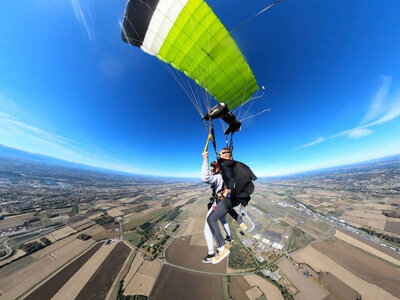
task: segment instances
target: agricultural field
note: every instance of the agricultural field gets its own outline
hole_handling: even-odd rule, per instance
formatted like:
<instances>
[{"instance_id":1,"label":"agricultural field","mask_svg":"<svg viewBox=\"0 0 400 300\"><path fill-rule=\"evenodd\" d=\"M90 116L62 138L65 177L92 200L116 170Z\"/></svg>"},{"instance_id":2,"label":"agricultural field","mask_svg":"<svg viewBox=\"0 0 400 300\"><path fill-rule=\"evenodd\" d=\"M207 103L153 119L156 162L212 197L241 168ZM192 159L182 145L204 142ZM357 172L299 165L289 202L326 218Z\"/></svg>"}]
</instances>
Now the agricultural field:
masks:
<instances>
[{"instance_id":1,"label":"agricultural field","mask_svg":"<svg viewBox=\"0 0 400 300\"><path fill-rule=\"evenodd\" d=\"M244 299L248 298L246 294L247 290L251 290L251 286L249 284L243 277L244 276L232 276L228 277L230 278L228 287L230 296L234 299Z\"/></svg>"},{"instance_id":2,"label":"agricultural field","mask_svg":"<svg viewBox=\"0 0 400 300\"><path fill-rule=\"evenodd\" d=\"M8 228L13 227L24 225L24 221L29 219L33 217L35 214L33 211L32 213L18 214L20 215L11 216L7 216L2 220L0 222L0 230L3 230Z\"/></svg>"},{"instance_id":3,"label":"agricultural field","mask_svg":"<svg viewBox=\"0 0 400 300\"><path fill-rule=\"evenodd\" d=\"M176 238L170 245L166 250L166 261L171 264L195 270L219 273L226 273L227 259L216 265L208 264L203 264L202 259L207 253L207 248L204 242L204 246L196 246L190 245L190 236L186 236L182 238Z\"/></svg>"},{"instance_id":4,"label":"agricultural field","mask_svg":"<svg viewBox=\"0 0 400 300\"><path fill-rule=\"evenodd\" d=\"M295 266L287 259L285 259L278 264L279 268L296 288L300 292L294 296L296 300L321 300L328 296L328 293L322 289L319 285L312 280L303 275L301 271L300 273Z\"/></svg>"},{"instance_id":5,"label":"agricultural field","mask_svg":"<svg viewBox=\"0 0 400 300\"><path fill-rule=\"evenodd\" d=\"M60 293L57 293L84 264L89 261L92 256L96 254L96 253L102 245L102 243L97 243L96 245L75 260L66 267L56 274L26 297L24 300L30 300L51 299L54 295L58 294L59 298L56 299L61 299L63 298Z\"/></svg>"},{"instance_id":6,"label":"agricultural field","mask_svg":"<svg viewBox=\"0 0 400 300\"><path fill-rule=\"evenodd\" d=\"M176 268L172 266L164 264L162 268L159 276L152 290L149 299L180 299L203 300L213 300L222 298L222 283L221 276L196 273Z\"/></svg>"},{"instance_id":7,"label":"agricultural field","mask_svg":"<svg viewBox=\"0 0 400 300\"><path fill-rule=\"evenodd\" d=\"M323 285L325 289L327 289L331 295L337 299L344 300L359 300L362 296L349 286L344 283L332 274L330 273L325 272L321 272L318 278L318 281Z\"/></svg>"},{"instance_id":8,"label":"agricultural field","mask_svg":"<svg viewBox=\"0 0 400 300\"><path fill-rule=\"evenodd\" d=\"M352 246L338 239L333 238L326 241L315 243L313 246L315 249L329 257L352 273L364 280L375 284L379 286L395 296L400 298L400 269L394 265L379 258Z\"/></svg>"},{"instance_id":9,"label":"agricultural field","mask_svg":"<svg viewBox=\"0 0 400 300\"><path fill-rule=\"evenodd\" d=\"M381 246L377 246L375 243L369 242L367 245L367 241L355 235L351 235L347 232L337 229L335 235L335 237L345 242L362 250L394 264L400 267L400 255L396 253L391 250Z\"/></svg>"},{"instance_id":10,"label":"agricultural field","mask_svg":"<svg viewBox=\"0 0 400 300\"><path fill-rule=\"evenodd\" d=\"M313 246L309 246L292 256L299 263L305 263L312 267L316 272L328 272L332 274L361 295L363 300L371 300L382 299L393 300L398 298L377 285L366 281L362 279L342 266L333 259L317 250Z\"/></svg>"},{"instance_id":11,"label":"agricultural field","mask_svg":"<svg viewBox=\"0 0 400 300\"><path fill-rule=\"evenodd\" d=\"M91 239L84 241L77 239L76 234L54 243L49 246L30 255L32 260L28 263L22 266L20 264L18 260L0 269L0 291L4 299L13 299L20 296L28 291L33 286L37 284L46 278L52 273L58 270L72 259L79 255L94 244L94 240ZM15 268L14 269L14 265L19 267Z\"/></svg>"},{"instance_id":12,"label":"agricultural field","mask_svg":"<svg viewBox=\"0 0 400 300\"><path fill-rule=\"evenodd\" d=\"M117 276L125 262L132 250L131 248L127 246L122 242L119 242L111 252L105 259L97 270L86 284L80 291L75 299L79 300L90 299L104 299L107 295Z\"/></svg>"},{"instance_id":13,"label":"agricultural field","mask_svg":"<svg viewBox=\"0 0 400 300\"><path fill-rule=\"evenodd\" d=\"M156 280L161 268L161 265L159 261L155 260L152 261L144 260L136 271L131 279L126 283L126 287L124 288L123 295L142 295L149 296L151 290Z\"/></svg>"},{"instance_id":14,"label":"agricultural field","mask_svg":"<svg viewBox=\"0 0 400 300\"><path fill-rule=\"evenodd\" d=\"M284 300L284 299L279 289L274 285L261 277L257 275L253 274L254 275L245 275L244 278L246 279L250 286L258 287L267 297L268 300Z\"/></svg>"},{"instance_id":15,"label":"agricultural field","mask_svg":"<svg viewBox=\"0 0 400 300\"><path fill-rule=\"evenodd\" d=\"M290 237L289 244L287 248L287 252L291 252L299 249L303 247L311 242L316 239L311 236L300 229L298 228L292 228L291 236Z\"/></svg>"},{"instance_id":16,"label":"agricultural field","mask_svg":"<svg viewBox=\"0 0 400 300\"><path fill-rule=\"evenodd\" d=\"M52 242L54 242L61 239L66 237L76 232L77 231L69 226L66 226L47 235L46 237Z\"/></svg>"}]
</instances>

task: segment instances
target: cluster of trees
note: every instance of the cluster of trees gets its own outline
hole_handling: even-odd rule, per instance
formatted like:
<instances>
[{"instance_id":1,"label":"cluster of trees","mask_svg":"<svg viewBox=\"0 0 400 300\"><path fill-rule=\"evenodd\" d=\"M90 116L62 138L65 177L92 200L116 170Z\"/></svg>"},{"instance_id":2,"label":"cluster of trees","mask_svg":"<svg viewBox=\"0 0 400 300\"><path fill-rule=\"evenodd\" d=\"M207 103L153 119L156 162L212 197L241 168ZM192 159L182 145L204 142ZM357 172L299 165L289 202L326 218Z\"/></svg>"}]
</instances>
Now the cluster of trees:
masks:
<instances>
[{"instance_id":1,"label":"cluster of trees","mask_svg":"<svg viewBox=\"0 0 400 300\"><path fill-rule=\"evenodd\" d=\"M166 218L168 221L172 221L173 220L178 216L181 211L180 208L183 206L177 206L173 211L169 212L169 213Z\"/></svg>"},{"instance_id":2,"label":"cluster of trees","mask_svg":"<svg viewBox=\"0 0 400 300\"><path fill-rule=\"evenodd\" d=\"M115 222L115 218L110 216L109 215L105 213L106 214L104 214L98 218L95 219L95 222L100 225L103 225L108 224L114 222Z\"/></svg>"},{"instance_id":3,"label":"cluster of trees","mask_svg":"<svg viewBox=\"0 0 400 300\"><path fill-rule=\"evenodd\" d=\"M46 247L47 246L51 245L52 243L50 240L45 237L41 237L43 238L40 238L40 243L39 241L35 241L28 243L20 245L18 248L23 250L26 254L30 254L35 252Z\"/></svg>"},{"instance_id":4,"label":"cluster of trees","mask_svg":"<svg viewBox=\"0 0 400 300\"><path fill-rule=\"evenodd\" d=\"M387 241L392 242L399 244L400 244L400 238L399 238L385 234L381 233L369 228L364 227L362 228L357 228L364 231L371 235L373 235L379 238L383 239Z\"/></svg>"},{"instance_id":5,"label":"cluster of trees","mask_svg":"<svg viewBox=\"0 0 400 300\"><path fill-rule=\"evenodd\" d=\"M40 240L43 245L46 246L50 245L52 243L48 238L44 237L43 236Z\"/></svg>"},{"instance_id":6,"label":"cluster of trees","mask_svg":"<svg viewBox=\"0 0 400 300\"><path fill-rule=\"evenodd\" d=\"M85 241L91 238L92 236L82 233L83 234L78 235L77 238L81 240Z\"/></svg>"},{"instance_id":7,"label":"cluster of trees","mask_svg":"<svg viewBox=\"0 0 400 300\"><path fill-rule=\"evenodd\" d=\"M388 217L396 218L400 218L400 213L399 213L395 211L390 210L388 211L383 211L382 214Z\"/></svg>"},{"instance_id":8,"label":"cluster of trees","mask_svg":"<svg viewBox=\"0 0 400 300\"><path fill-rule=\"evenodd\" d=\"M30 227L32 224L33 223L40 221L40 218L36 216L24 221L24 225L27 227Z\"/></svg>"},{"instance_id":9,"label":"cluster of trees","mask_svg":"<svg viewBox=\"0 0 400 300\"><path fill-rule=\"evenodd\" d=\"M44 248L45 246L41 243L37 241L36 241L21 245L20 248L21 249L26 253L29 254L33 253L39 250Z\"/></svg>"}]
</instances>

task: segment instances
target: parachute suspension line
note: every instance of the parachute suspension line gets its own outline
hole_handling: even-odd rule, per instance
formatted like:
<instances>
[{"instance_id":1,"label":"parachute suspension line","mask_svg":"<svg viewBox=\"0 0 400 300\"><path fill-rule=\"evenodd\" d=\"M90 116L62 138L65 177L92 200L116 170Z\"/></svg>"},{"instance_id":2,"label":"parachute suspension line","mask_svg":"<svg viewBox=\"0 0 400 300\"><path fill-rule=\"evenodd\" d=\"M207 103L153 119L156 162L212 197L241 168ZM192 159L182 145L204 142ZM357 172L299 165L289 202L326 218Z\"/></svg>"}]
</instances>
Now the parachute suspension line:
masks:
<instances>
[{"instance_id":1,"label":"parachute suspension line","mask_svg":"<svg viewBox=\"0 0 400 300\"><path fill-rule=\"evenodd\" d=\"M249 104L251 105L247 108L246 113L243 114L244 119L247 119L248 114L253 104L254 99L255 100L263 97L265 93L265 87L263 86L261 86L262 92L260 95L258 90L255 96L251 97L248 101L239 107L233 110L232 112L236 115L236 112L239 110L243 110L245 105ZM239 119L239 114L238 117Z\"/></svg>"},{"instance_id":2,"label":"parachute suspension line","mask_svg":"<svg viewBox=\"0 0 400 300\"><path fill-rule=\"evenodd\" d=\"M244 98L246 94L249 80L248 80L250 69L248 69L247 74L246 80L246 84L243 94L242 99L239 110L237 118L238 117L239 119L241 112L242 106L244 102L245 99Z\"/></svg>"},{"instance_id":3,"label":"parachute suspension line","mask_svg":"<svg viewBox=\"0 0 400 300\"><path fill-rule=\"evenodd\" d=\"M258 113L253 115L240 120L240 122L242 122L248 119L250 119L262 114L265 112L268 112L272 110L269 108L268 109L264 109L264 110Z\"/></svg>"},{"instance_id":4,"label":"parachute suspension line","mask_svg":"<svg viewBox=\"0 0 400 300\"><path fill-rule=\"evenodd\" d=\"M238 25L230 31L231 35L233 33L255 18L261 14L268 10L283 0L276 0L276 1L264 8L258 12L254 15L245 20Z\"/></svg>"},{"instance_id":5,"label":"parachute suspension line","mask_svg":"<svg viewBox=\"0 0 400 300\"><path fill-rule=\"evenodd\" d=\"M262 88L263 92L261 96L256 95L259 93L255 93L257 94L253 97L249 99L251 100L247 101L251 103L250 104L247 109L245 113L243 115L244 118L247 117L250 110L254 102L254 100L260 98L264 96L265 92L265 88L263 85Z\"/></svg>"},{"instance_id":6,"label":"parachute suspension line","mask_svg":"<svg viewBox=\"0 0 400 300\"><path fill-rule=\"evenodd\" d=\"M185 81L183 80L178 72L175 75L174 71L168 64L164 63L163 64L164 66L178 84L181 88L192 103L200 115L202 117L203 117L202 110L201 108L193 97L194 96L190 94L190 90L185 85Z\"/></svg>"}]
</instances>

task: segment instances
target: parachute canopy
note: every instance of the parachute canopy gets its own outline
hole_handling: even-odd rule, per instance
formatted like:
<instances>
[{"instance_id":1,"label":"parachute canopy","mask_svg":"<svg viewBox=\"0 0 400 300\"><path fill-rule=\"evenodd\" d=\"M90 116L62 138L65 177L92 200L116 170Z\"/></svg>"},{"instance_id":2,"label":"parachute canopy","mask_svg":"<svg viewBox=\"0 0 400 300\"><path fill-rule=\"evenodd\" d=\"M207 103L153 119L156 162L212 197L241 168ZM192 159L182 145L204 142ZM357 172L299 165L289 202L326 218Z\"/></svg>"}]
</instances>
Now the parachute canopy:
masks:
<instances>
[{"instance_id":1,"label":"parachute canopy","mask_svg":"<svg viewBox=\"0 0 400 300\"><path fill-rule=\"evenodd\" d=\"M220 103L226 103L231 110L249 100L258 89L258 85L253 73L232 37L208 5L202 0L129 0L126 9L122 26L122 37L125 42L138 47L149 54L157 56L161 60L170 64L176 69L183 72L201 86Z\"/></svg>"}]
</instances>

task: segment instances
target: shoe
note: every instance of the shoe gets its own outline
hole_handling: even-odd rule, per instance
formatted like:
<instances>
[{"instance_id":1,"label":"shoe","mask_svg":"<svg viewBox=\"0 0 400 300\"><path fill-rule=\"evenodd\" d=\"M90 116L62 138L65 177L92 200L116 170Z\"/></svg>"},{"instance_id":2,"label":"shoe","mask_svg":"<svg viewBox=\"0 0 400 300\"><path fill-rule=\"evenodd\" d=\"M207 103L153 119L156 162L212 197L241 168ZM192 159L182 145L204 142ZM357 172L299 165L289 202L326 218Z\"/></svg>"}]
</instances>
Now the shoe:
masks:
<instances>
[{"instance_id":1,"label":"shoe","mask_svg":"<svg viewBox=\"0 0 400 300\"><path fill-rule=\"evenodd\" d=\"M215 256L215 254L209 254L201 260L203 261L201 262L206 263L212 263L213 259Z\"/></svg>"},{"instance_id":2,"label":"shoe","mask_svg":"<svg viewBox=\"0 0 400 300\"><path fill-rule=\"evenodd\" d=\"M230 242L232 242L232 240L231 236L229 236L227 235L225 239L225 241Z\"/></svg>"},{"instance_id":3,"label":"shoe","mask_svg":"<svg viewBox=\"0 0 400 300\"><path fill-rule=\"evenodd\" d=\"M241 223L240 226L241 230L245 230L244 231L247 229L247 225L245 223Z\"/></svg>"},{"instance_id":4,"label":"shoe","mask_svg":"<svg viewBox=\"0 0 400 300\"><path fill-rule=\"evenodd\" d=\"M218 252L218 254L214 256L213 261L212 259L212 264L216 264L220 262L226 257L229 255L230 251L228 248L224 247L224 249L222 251Z\"/></svg>"}]
</instances>

